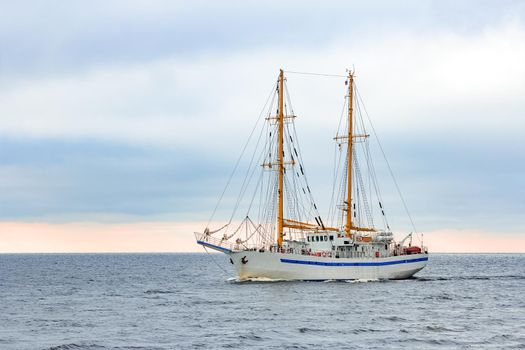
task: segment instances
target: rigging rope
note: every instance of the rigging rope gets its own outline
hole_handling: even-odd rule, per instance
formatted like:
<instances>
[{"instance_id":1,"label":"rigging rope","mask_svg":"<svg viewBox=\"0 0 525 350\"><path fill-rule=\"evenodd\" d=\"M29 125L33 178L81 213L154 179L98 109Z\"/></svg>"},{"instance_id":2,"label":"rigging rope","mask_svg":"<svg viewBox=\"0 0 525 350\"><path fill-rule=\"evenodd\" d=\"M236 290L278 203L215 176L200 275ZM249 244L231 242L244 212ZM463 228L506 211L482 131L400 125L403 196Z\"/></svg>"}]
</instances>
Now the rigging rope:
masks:
<instances>
[{"instance_id":1,"label":"rigging rope","mask_svg":"<svg viewBox=\"0 0 525 350\"><path fill-rule=\"evenodd\" d=\"M415 232L417 232L414 222L411 216L407 206L396 179L393 173L392 169L381 144L374 127L371 121L371 119L367 111L363 100L358 90L356 84L355 88L357 96L361 102L362 105L376 140L377 140L379 147L384 158L396 188L399 196L403 204L406 213L408 217Z\"/></svg>"},{"instance_id":2,"label":"rigging rope","mask_svg":"<svg viewBox=\"0 0 525 350\"><path fill-rule=\"evenodd\" d=\"M378 200L382 215L382 220L387 230L391 231L390 230L389 224L382 205L383 200L382 196L378 182L376 173L372 158L370 154L369 147L369 142L367 141L363 144L365 145L364 150L365 157L367 162L368 172L371 178L374 189ZM363 128L363 134L366 134L365 129L363 118L362 119L363 114L361 110L361 104L356 102L356 111ZM375 135L375 136L377 140L377 135Z\"/></svg>"},{"instance_id":3,"label":"rigging rope","mask_svg":"<svg viewBox=\"0 0 525 350\"><path fill-rule=\"evenodd\" d=\"M225 274L229 274L230 273L226 270L218 263L217 262L214 258L212 253L210 253L206 247L207 246L203 246L203 247L205 250L207 254L211 256L212 260Z\"/></svg>"},{"instance_id":4,"label":"rigging rope","mask_svg":"<svg viewBox=\"0 0 525 350\"><path fill-rule=\"evenodd\" d=\"M274 87L272 87L271 91L264 105L254 126L248 138L238 159L237 160L233 170L227 182L225 187L222 192L209 220L208 219L207 228L212 221L219 206L225 193L228 188L235 173L237 169L249 143L262 117L270 99L274 93Z\"/></svg>"},{"instance_id":5,"label":"rigging rope","mask_svg":"<svg viewBox=\"0 0 525 350\"><path fill-rule=\"evenodd\" d=\"M276 91L274 85L240 155L208 222L209 226L244 157L250 142L253 138L262 118L266 110L268 114L267 127L262 127L247 169L231 216L227 224L211 233L217 232L225 228L225 237L230 229L230 225L240 206L248 200L246 218L251 222L248 215L254 205L255 196L259 196L259 205L258 212L260 225L248 236L248 222L245 243L258 231L257 239L267 243L272 241L276 227L277 179L274 175L275 169L270 168L272 175L266 180L264 167L258 179L254 175L259 161L273 165L278 152L276 140L278 134L275 130L277 126L271 113L274 106ZM283 163L286 150L287 158L296 166L283 170L283 195L287 217L302 222L304 217L308 223L312 215L318 224L321 219L308 182L303 165L304 165L294 121L294 113L286 81L283 92L285 100L283 115L287 116L283 131L289 137L283 137L285 144L283 148ZM359 167L357 154L354 154L355 170L355 202L346 204L352 206L351 212L359 214L358 224L362 224L361 220L366 220L373 225L373 214L365 191L366 185ZM341 151L341 142L337 140L334 158L334 182L332 188L328 218L333 220L336 213L337 203L344 203L347 170L338 176L341 165L351 166L346 159L342 162L342 151L337 158L337 146ZM356 85L355 87L357 101L355 105L356 117L355 130L357 134L366 134L365 125L361 105L376 138L405 210L415 232L417 231L405 201L387 158ZM378 188L376 173L372 163L368 140L364 140L363 150L368 169L368 186L373 186L376 191L385 225L389 228L383 208L381 195ZM346 78L342 75L287 71L285 73ZM337 135L338 137L348 100L346 95L339 122ZM251 200L245 198L246 191L255 185ZM264 138L261 154L259 153L262 135L270 136ZM339 218L338 223L342 226L344 218L344 211ZM242 224L228 239L237 234ZM300 229L293 232L303 232ZM342 181L337 187L338 180ZM369 198L372 199L372 191ZM288 230L291 234L293 230Z\"/></svg>"},{"instance_id":6,"label":"rigging rope","mask_svg":"<svg viewBox=\"0 0 525 350\"><path fill-rule=\"evenodd\" d=\"M288 71L283 71L286 73L304 75L311 75L318 76L333 77L346 78L346 76L345 75L329 74L318 73L310 72L306 72Z\"/></svg>"}]
</instances>

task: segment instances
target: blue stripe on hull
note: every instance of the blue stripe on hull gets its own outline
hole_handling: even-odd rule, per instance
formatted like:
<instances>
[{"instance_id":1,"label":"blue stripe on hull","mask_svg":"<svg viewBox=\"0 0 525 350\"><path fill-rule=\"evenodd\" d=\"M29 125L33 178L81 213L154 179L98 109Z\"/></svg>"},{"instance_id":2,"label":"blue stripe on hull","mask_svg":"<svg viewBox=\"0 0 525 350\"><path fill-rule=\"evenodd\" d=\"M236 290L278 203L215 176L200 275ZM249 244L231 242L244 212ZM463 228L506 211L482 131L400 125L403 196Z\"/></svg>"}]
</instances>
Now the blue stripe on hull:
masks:
<instances>
[{"instance_id":1,"label":"blue stripe on hull","mask_svg":"<svg viewBox=\"0 0 525 350\"><path fill-rule=\"evenodd\" d=\"M310 261L287 259L282 258L279 260L283 263L296 264L310 265L327 266L380 266L401 264L428 261L428 257L424 257L422 258L408 259L391 261L377 262L330 262L314 261Z\"/></svg>"},{"instance_id":2,"label":"blue stripe on hull","mask_svg":"<svg viewBox=\"0 0 525 350\"><path fill-rule=\"evenodd\" d=\"M222 247L208 243L203 241L197 240L197 243L201 245L209 247L213 249L219 250L223 252L230 253L232 253L232 250Z\"/></svg>"}]
</instances>

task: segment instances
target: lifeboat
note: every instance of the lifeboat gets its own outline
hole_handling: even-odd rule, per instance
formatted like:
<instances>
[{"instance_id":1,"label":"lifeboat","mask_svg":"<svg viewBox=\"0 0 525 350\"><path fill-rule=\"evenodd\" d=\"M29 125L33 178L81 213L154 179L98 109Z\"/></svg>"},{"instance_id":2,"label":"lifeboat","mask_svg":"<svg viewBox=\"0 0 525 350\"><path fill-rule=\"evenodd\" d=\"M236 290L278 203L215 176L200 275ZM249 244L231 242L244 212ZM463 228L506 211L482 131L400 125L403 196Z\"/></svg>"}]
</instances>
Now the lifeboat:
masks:
<instances>
[{"instance_id":1,"label":"lifeboat","mask_svg":"<svg viewBox=\"0 0 525 350\"><path fill-rule=\"evenodd\" d=\"M412 246L412 247L405 248L403 249L404 253L408 255L415 254L420 254L422 250L421 249L421 248L416 246Z\"/></svg>"}]
</instances>

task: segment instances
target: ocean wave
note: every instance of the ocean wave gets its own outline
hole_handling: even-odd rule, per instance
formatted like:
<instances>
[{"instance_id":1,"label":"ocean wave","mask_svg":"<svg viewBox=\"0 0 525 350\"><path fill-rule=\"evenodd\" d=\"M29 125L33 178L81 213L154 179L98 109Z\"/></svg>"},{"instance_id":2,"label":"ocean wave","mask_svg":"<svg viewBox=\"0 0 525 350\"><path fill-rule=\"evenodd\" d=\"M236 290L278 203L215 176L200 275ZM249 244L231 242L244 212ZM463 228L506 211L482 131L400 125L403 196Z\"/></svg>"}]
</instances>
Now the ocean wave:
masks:
<instances>
[{"instance_id":1,"label":"ocean wave","mask_svg":"<svg viewBox=\"0 0 525 350\"><path fill-rule=\"evenodd\" d=\"M507 279L524 280L525 276L519 275L503 275L481 276L455 276L443 277L439 276L433 277L430 276L426 277L413 277L406 280L408 281L412 280L413 281L423 282L432 281L457 281L480 280L496 280Z\"/></svg>"},{"instance_id":2,"label":"ocean wave","mask_svg":"<svg viewBox=\"0 0 525 350\"><path fill-rule=\"evenodd\" d=\"M412 337L414 338L402 338L393 340L393 342L398 343L402 343L405 347L407 344L414 343L420 343L432 345L446 346L450 346L454 348L459 347L457 346L461 344L460 343L454 340L448 338L446 339L434 339L422 338L418 338ZM419 346L414 346L411 348L422 348Z\"/></svg>"},{"instance_id":3,"label":"ocean wave","mask_svg":"<svg viewBox=\"0 0 525 350\"><path fill-rule=\"evenodd\" d=\"M143 293L148 294L173 294L176 292L174 291L165 290L155 289L150 289L152 290L147 290Z\"/></svg>"},{"instance_id":4,"label":"ocean wave","mask_svg":"<svg viewBox=\"0 0 525 350\"><path fill-rule=\"evenodd\" d=\"M427 330L433 332L460 332L460 330L453 329L442 326L436 325L429 325L424 328Z\"/></svg>"},{"instance_id":5,"label":"ocean wave","mask_svg":"<svg viewBox=\"0 0 525 350\"><path fill-rule=\"evenodd\" d=\"M240 339L254 341L262 341L263 339L262 337L254 334L248 334L246 335L240 335L239 338Z\"/></svg>"},{"instance_id":6,"label":"ocean wave","mask_svg":"<svg viewBox=\"0 0 525 350\"><path fill-rule=\"evenodd\" d=\"M356 334L367 333L371 333L384 332L384 331L379 329L373 328L359 328L351 330L350 331L351 333Z\"/></svg>"},{"instance_id":7,"label":"ocean wave","mask_svg":"<svg viewBox=\"0 0 525 350\"><path fill-rule=\"evenodd\" d=\"M453 297L450 295L446 293L441 293L443 294L436 295L432 295L425 298L425 299L440 300L453 300Z\"/></svg>"},{"instance_id":8,"label":"ocean wave","mask_svg":"<svg viewBox=\"0 0 525 350\"><path fill-rule=\"evenodd\" d=\"M406 321L406 319L398 316L387 316L383 317L380 317L385 320L397 322L402 321Z\"/></svg>"},{"instance_id":9,"label":"ocean wave","mask_svg":"<svg viewBox=\"0 0 525 350\"><path fill-rule=\"evenodd\" d=\"M306 327L302 327L298 329L300 333L318 332L322 332L322 330L318 329L310 328Z\"/></svg>"},{"instance_id":10,"label":"ocean wave","mask_svg":"<svg viewBox=\"0 0 525 350\"><path fill-rule=\"evenodd\" d=\"M71 343L67 344L63 344L46 348L46 350L89 350L106 349L105 347L100 345L94 344L82 344Z\"/></svg>"}]
</instances>

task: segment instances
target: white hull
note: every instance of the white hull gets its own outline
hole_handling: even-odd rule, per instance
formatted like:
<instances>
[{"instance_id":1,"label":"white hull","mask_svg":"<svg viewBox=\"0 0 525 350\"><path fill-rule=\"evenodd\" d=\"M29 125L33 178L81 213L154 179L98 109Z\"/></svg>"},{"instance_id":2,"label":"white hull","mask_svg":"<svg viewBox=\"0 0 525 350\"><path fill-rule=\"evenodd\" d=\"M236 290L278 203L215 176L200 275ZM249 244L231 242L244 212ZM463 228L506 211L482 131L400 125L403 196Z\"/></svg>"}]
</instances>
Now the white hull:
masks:
<instances>
[{"instance_id":1,"label":"white hull","mask_svg":"<svg viewBox=\"0 0 525 350\"><path fill-rule=\"evenodd\" d=\"M310 256L295 254L286 254L267 252L247 251L227 252L234 264L240 279L260 278L294 280L365 280L388 279L405 279L412 276L426 266L428 259L428 254L419 254L396 256L381 258L337 258Z\"/></svg>"}]
</instances>

